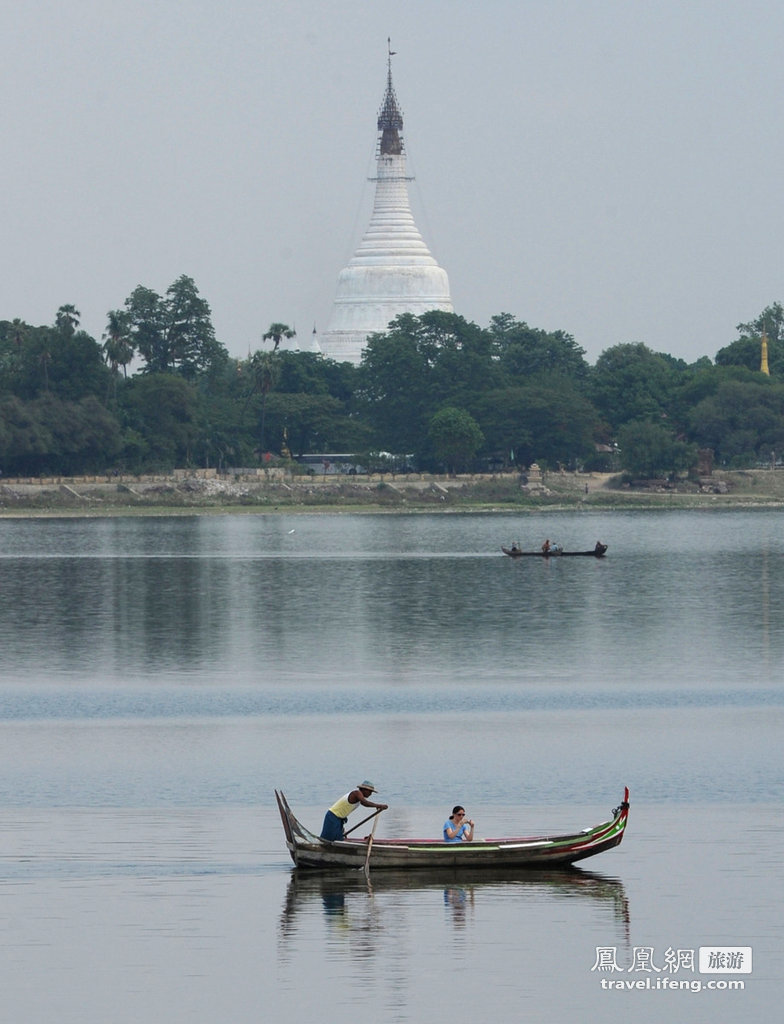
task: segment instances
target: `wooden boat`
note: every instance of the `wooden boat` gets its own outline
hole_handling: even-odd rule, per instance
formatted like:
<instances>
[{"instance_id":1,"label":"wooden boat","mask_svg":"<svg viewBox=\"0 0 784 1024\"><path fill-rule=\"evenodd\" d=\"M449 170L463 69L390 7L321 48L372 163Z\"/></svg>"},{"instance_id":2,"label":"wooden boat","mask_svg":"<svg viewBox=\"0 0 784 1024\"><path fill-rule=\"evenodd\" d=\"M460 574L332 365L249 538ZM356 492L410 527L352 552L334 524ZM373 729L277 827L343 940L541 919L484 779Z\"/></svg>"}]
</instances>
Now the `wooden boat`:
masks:
<instances>
[{"instance_id":1,"label":"wooden boat","mask_svg":"<svg viewBox=\"0 0 784 1024\"><path fill-rule=\"evenodd\" d=\"M502 546L501 550L507 555L514 558L521 557L564 557L589 556L600 558L604 556L608 548L606 544L597 543L594 549L583 551L565 551L558 548L552 548L546 551L541 550L529 551L523 550L514 545L510 548Z\"/></svg>"},{"instance_id":2,"label":"wooden boat","mask_svg":"<svg viewBox=\"0 0 784 1024\"><path fill-rule=\"evenodd\" d=\"M347 838L333 842L323 840L303 826L293 814L282 792L275 792L289 851L296 867L329 870L365 867L367 863L375 868L414 869L448 868L493 869L512 867L530 867L541 869L566 866L613 848L621 843L628 819L629 791L626 787L622 802L613 811L609 820L591 828L565 835L488 839L454 843L431 839L395 839Z\"/></svg>"}]
</instances>

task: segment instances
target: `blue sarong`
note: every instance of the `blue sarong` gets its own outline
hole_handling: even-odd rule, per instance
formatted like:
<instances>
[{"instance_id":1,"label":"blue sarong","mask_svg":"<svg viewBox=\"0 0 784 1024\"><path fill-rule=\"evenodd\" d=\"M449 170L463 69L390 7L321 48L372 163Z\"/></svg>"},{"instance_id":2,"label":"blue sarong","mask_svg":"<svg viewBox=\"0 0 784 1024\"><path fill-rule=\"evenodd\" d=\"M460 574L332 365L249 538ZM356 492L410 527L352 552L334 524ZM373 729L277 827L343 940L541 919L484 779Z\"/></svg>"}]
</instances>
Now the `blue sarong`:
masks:
<instances>
[{"instance_id":1,"label":"blue sarong","mask_svg":"<svg viewBox=\"0 0 784 1024\"><path fill-rule=\"evenodd\" d=\"M324 821L320 838L330 841L338 841L343 839L343 828L347 819L339 818L329 809L325 815Z\"/></svg>"}]
</instances>

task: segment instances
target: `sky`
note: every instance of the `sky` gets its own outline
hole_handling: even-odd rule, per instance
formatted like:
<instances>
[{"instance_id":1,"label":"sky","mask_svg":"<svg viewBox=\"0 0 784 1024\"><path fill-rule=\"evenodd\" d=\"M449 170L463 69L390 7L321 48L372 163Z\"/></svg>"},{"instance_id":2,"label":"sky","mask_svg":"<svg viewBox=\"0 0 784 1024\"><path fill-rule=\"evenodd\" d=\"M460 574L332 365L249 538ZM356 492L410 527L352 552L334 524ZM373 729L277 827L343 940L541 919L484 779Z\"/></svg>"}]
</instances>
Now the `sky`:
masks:
<instances>
[{"instance_id":1,"label":"sky","mask_svg":"<svg viewBox=\"0 0 784 1024\"><path fill-rule=\"evenodd\" d=\"M569 332L592 363L609 346L635 341L689 361L714 354L738 336L737 327L784 297L782 172L784 165L784 4L776 0L245 0L29 0L1 6L0 319L52 324L58 307L69 302L81 312L81 326L100 342L108 311L118 309L139 283L162 294L180 275L189 275L211 307L217 337L235 357L246 357L272 322L287 322L301 335L327 328L337 280L366 228L372 207L377 110L384 95L388 36L392 39L394 84L403 115L414 218L432 253L448 273L455 312L482 326L504 311L536 328Z\"/></svg>"}]
</instances>

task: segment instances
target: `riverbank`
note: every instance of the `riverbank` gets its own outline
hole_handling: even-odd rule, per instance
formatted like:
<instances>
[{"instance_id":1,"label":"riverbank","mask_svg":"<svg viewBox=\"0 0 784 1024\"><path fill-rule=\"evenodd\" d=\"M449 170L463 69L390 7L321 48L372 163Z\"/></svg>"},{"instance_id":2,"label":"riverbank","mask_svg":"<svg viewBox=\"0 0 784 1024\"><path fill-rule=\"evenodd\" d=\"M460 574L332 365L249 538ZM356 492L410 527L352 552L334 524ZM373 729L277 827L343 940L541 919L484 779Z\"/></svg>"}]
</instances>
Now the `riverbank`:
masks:
<instances>
[{"instance_id":1,"label":"riverbank","mask_svg":"<svg viewBox=\"0 0 784 1024\"><path fill-rule=\"evenodd\" d=\"M351 476L335 475L297 475L281 470L218 474L213 470L191 471L179 470L170 475L138 477L126 476L7 480L0 482L0 516L161 515L297 512L503 511L637 508L642 509L748 507L784 507L784 470L759 470L719 472L698 481L683 481L673 486L665 481L647 481L628 485L612 474L555 473L437 476L424 474Z\"/></svg>"}]
</instances>

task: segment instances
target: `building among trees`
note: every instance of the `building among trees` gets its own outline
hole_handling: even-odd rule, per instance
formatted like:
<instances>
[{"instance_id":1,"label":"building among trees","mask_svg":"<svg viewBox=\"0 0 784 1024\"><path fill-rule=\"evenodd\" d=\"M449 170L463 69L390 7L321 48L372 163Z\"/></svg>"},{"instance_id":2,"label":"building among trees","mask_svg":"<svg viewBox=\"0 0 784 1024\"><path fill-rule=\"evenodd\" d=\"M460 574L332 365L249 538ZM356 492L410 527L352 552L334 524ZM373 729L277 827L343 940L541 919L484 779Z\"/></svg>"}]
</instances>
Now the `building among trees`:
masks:
<instances>
[{"instance_id":1,"label":"building among trees","mask_svg":"<svg viewBox=\"0 0 784 1024\"><path fill-rule=\"evenodd\" d=\"M323 354L334 360L359 365L368 335L386 331L390 322L400 314L409 313L418 316L430 310L453 312L447 275L431 254L415 224L409 201L405 150L402 136L403 118L392 83L390 50L385 94L378 116L377 170L374 205L369 225L353 257L340 274L331 318L326 331L318 340Z\"/></svg>"}]
</instances>

